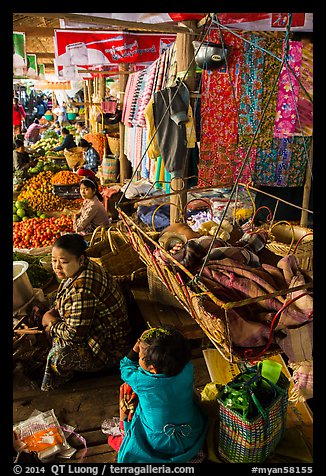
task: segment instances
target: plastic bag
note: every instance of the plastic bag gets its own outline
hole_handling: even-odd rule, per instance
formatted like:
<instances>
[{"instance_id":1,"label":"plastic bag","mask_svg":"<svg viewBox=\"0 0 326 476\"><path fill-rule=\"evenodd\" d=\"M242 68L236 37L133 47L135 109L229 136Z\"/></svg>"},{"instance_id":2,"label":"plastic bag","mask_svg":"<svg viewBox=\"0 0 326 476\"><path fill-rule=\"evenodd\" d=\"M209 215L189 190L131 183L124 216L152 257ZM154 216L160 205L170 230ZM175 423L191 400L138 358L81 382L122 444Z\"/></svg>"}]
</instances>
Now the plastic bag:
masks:
<instances>
[{"instance_id":1,"label":"plastic bag","mask_svg":"<svg viewBox=\"0 0 326 476\"><path fill-rule=\"evenodd\" d=\"M26 444L26 447L30 453L35 452L40 460L40 461L45 462L50 460L57 454L71 448L67 442L64 434L58 422L53 409L43 412L34 411L28 419L15 425L13 429L19 440Z\"/></svg>"}]
</instances>

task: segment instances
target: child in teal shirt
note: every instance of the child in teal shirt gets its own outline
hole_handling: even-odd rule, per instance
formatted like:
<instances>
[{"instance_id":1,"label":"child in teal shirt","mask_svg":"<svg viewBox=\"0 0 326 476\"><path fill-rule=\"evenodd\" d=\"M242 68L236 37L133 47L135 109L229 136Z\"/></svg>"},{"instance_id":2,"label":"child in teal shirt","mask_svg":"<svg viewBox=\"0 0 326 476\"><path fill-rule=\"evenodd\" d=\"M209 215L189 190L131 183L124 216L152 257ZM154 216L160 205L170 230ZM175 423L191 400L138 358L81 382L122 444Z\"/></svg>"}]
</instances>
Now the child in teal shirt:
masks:
<instances>
[{"instance_id":1,"label":"child in teal shirt","mask_svg":"<svg viewBox=\"0 0 326 476\"><path fill-rule=\"evenodd\" d=\"M108 442L118 450L118 463L179 463L188 462L198 454L204 445L207 429L207 418L202 412L195 399L194 390L194 370L191 361L191 353L188 341L177 329L167 327L150 329L144 332L127 356L120 361L121 378L133 396L134 407L130 406L133 411L132 415L125 415L123 422L123 436L119 449L115 440L120 437L110 436Z\"/></svg>"}]
</instances>

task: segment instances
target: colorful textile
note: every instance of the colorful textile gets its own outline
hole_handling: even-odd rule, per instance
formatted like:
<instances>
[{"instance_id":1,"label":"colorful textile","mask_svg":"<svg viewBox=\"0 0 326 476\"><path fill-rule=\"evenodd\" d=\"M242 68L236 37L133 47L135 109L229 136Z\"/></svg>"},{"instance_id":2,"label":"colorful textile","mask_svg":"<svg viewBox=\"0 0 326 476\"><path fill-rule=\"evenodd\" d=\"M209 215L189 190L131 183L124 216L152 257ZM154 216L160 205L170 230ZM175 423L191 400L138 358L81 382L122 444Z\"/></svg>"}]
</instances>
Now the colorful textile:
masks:
<instances>
[{"instance_id":1,"label":"colorful textile","mask_svg":"<svg viewBox=\"0 0 326 476\"><path fill-rule=\"evenodd\" d=\"M305 170L310 167L309 162L311 143L312 145L312 137L306 137L294 136L293 138L291 158L291 163L289 168L288 175L287 186L304 186Z\"/></svg>"},{"instance_id":2,"label":"colorful textile","mask_svg":"<svg viewBox=\"0 0 326 476\"><path fill-rule=\"evenodd\" d=\"M253 147L250 150L249 155L247 149L238 146L235 156L234 161L232 168L233 172L233 182L234 184L240 172L244 159L246 161L239 179L241 183L247 184L252 181L256 159L257 149Z\"/></svg>"},{"instance_id":3,"label":"colorful textile","mask_svg":"<svg viewBox=\"0 0 326 476\"><path fill-rule=\"evenodd\" d=\"M201 135L199 171L199 186L206 185L207 182L212 183L230 184L233 175L229 165L225 166L225 163L220 162L219 151L219 147L226 148L238 142L238 118L239 98L241 82L240 72L242 64L243 44L243 40L227 32L223 34L223 40L225 44L232 47L232 54L229 55L226 65L214 71L203 70L202 75L201 120ZM221 42L217 30L211 30L210 41L217 43Z\"/></svg>"},{"instance_id":4,"label":"colorful textile","mask_svg":"<svg viewBox=\"0 0 326 476\"><path fill-rule=\"evenodd\" d=\"M263 149L270 149L273 138L277 99L278 95L278 84L275 85L272 95L271 93L280 68L280 61L276 60L281 57L283 40L275 38L266 38L264 48L272 54L265 53L264 57L263 80L263 89L261 110L264 114L257 140L257 146Z\"/></svg>"},{"instance_id":5,"label":"colorful textile","mask_svg":"<svg viewBox=\"0 0 326 476\"><path fill-rule=\"evenodd\" d=\"M237 143L238 127L238 117L240 82L240 74L242 62L243 46L243 41L239 38L225 31L223 36L223 40L225 44L232 47L232 54L228 58L227 65L217 70L203 70L202 75L202 86L201 109L202 125L201 152L211 151L215 151L217 147L221 145L225 146ZM216 43L220 43L219 35L216 30L212 30L209 40Z\"/></svg>"},{"instance_id":6,"label":"colorful textile","mask_svg":"<svg viewBox=\"0 0 326 476\"><path fill-rule=\"evenodd\" d=\"M129 117L127 118L131 126L134 126L134 121L137 111L139 94L141 90L144 86L143 82L143 78L145 74L145 70L142 70L132 74L135 75L135 86L133 92L132 99L129 111Z\"/></svg>"},{"instance_id":7,"label":"colorful textile","mask_svg":"<svg viewBox=\"0 0 326 476\"><path fill-rule=\"evenodd\" d=\"M139 71L138 73L133 73L129 75L125 90L124 101L121 121L127 126L131 126L132 124L130 120L131 106L132 108L134 94L137 84L137 80L139 75Z\"/></svg>"},{"instance_id":8,"label":"colorful textile","mask_svg":"<svg viewBox=\"0 0 326 476\"><path fill-rule=\"evenodd\" d=\"M313 132L313 105L307 96L304 90L300 87L298 102L298 117L296 123L296 132L302 135L311 136ZM313 45L310 41L306 41L303 39L302 61L300 73L300 79L301 83L311 98L313 98Z\"/></svg>"},{"instance_id":9,"label":"colorful textile","mask_svg":"<svg viewBox=\"0 0 326 476\"><path fill-rule=\"evenodd\" d=\"M308 161L311 138L295 136L286 138L274 138L272 142L272 149L257 149L256 159L253 177L255 183L262 185L275 186L302 186L304 182L304 174Z\"/></svg>"},{"instance_id":10,"label":"colorful textile","mask_svg":"<svg viewBox=\"0 0 326 476\"><path fill-rule=\"evenodd\" d=\"M126 420L131 422L134 413L139 402L138 397L131 387L125 382L120 386L119 397L119 402L120 420L122 421Z\"/></svg>"},{"instance_id":11,"label":"colorful textile","mask_svg":"<svg viewBox=\"0 0 326 476\"><path fill-rule=\"evenodd\" d=\"M297 116L297 104L300 84L296 78L300 78L300 72L302 57L302 43L299 41L289 41L289 48L288 59L283 66L279 80L279 84L274 133L274 137L287 137L294 134L296 126ZM284 55L285 44L283 44L283 53ZM288 66L291 66L291 71Z\"/></svg>"},{"instance_id":12,"label":"colorful textile","mask_svg":"<svg viewBox=\"0 0 326 476\"><path fill-rule=\"evenodd\" d=\"M238 125L239 131L239 145L248 147L252 140L254 134L258 128L258 125L261 118L261 113L263 86L264 54L262 50L256 47L264 47L264 39L255 33L244 33L244 37L251 43L244 42L243 53L243 63L241 75L241 87L239 113L239 121Z\"/></svg>"},{"instance_id":13,"label":"colorful textile","mask_svg":"<svg viewBox=\"0 0 326 476\"><path fill-rule=\"evenodd\" d=\"M158 62L156 61L151 64L146 70L146 74L144 77L145 81L145 85L141 96L139 99L140 102L137 114L135 120L135 125L142 127L146 127L146 122L144 114L145 109L151 97L153 91L153 87L156 70Z\"/></svg>"}]
</instances>

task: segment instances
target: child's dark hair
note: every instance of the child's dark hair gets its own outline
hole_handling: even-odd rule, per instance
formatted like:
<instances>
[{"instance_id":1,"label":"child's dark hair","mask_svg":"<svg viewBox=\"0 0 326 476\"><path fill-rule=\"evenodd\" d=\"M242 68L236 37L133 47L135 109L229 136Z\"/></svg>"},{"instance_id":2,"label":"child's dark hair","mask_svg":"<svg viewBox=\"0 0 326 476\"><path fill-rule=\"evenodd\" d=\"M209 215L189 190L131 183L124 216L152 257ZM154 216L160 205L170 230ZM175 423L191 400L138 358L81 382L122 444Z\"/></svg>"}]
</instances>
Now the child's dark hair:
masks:
<instances>
[{"instance_id":1,"label":"child's dark hair","mask_svg":"<svg viewBox=\"0 0 326 476\"><path fill-rule=\"evenodd\" d=\"M180 331L173 327L165 326L164 327L151 329L148 333L143 336L142 341L143 342L149 345L145 351L144 361L147 366L153 365L158 373L164 374L168 376L173 376L178 374L191 359L191 350L189 342Z\"/></svg>"},{"instance_id":2,"label":"child's dark hair","mask_svg":"<svg viewBox=\"0 0 326 476\"><path fill-rule=\"evenodd\" d=\"M83 236L77 233L67 233L57 238L53 245L53 247L61 248L67 251L78 258L83 255L86 256L85 251L88 245Z\"/></svg>"},{"instance_id":3,"label":"child's dark hair","mask_svg":"<svg viewBox=\"0 0 326 476\"><path fill-rule=\"evenodd\" d=\"M103 198L101 194L98 189L98 185L96 181L97 180L93 180L90 178L85 178L81 180L80 184L82 184L86 186L84 187L90 188L94 191L96 195L101 202L103 201Z\"/></svg>"}]
</instances>

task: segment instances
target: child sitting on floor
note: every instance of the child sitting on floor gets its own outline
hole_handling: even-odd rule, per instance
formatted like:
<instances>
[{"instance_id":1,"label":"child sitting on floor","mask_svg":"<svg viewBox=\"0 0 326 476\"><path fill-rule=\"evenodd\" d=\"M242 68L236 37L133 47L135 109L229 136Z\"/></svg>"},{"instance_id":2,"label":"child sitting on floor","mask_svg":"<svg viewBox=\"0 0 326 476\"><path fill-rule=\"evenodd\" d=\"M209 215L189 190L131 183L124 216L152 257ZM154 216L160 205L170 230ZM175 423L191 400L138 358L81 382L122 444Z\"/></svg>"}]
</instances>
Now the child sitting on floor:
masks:
<instances>
[{"instance_id":1,"label":"child sitting on floor","mask_svg":"<svg viewBox=\"0 0 326 476\"><path fill-rule=\"evenodd\" d=\"M117 463L178 463L189 462L199 453L204 444L207 430L207 418L202 412L195 399L194 390L194 370L191 361L191 352L189 343L179 330L172 328L166 327L149 329L143 333L127 356L120 361L121 378L125 382L120 389L120 426L122 430L122 436L109 436L108 442L118 453Z\"/></svg>"}]
</instances>

